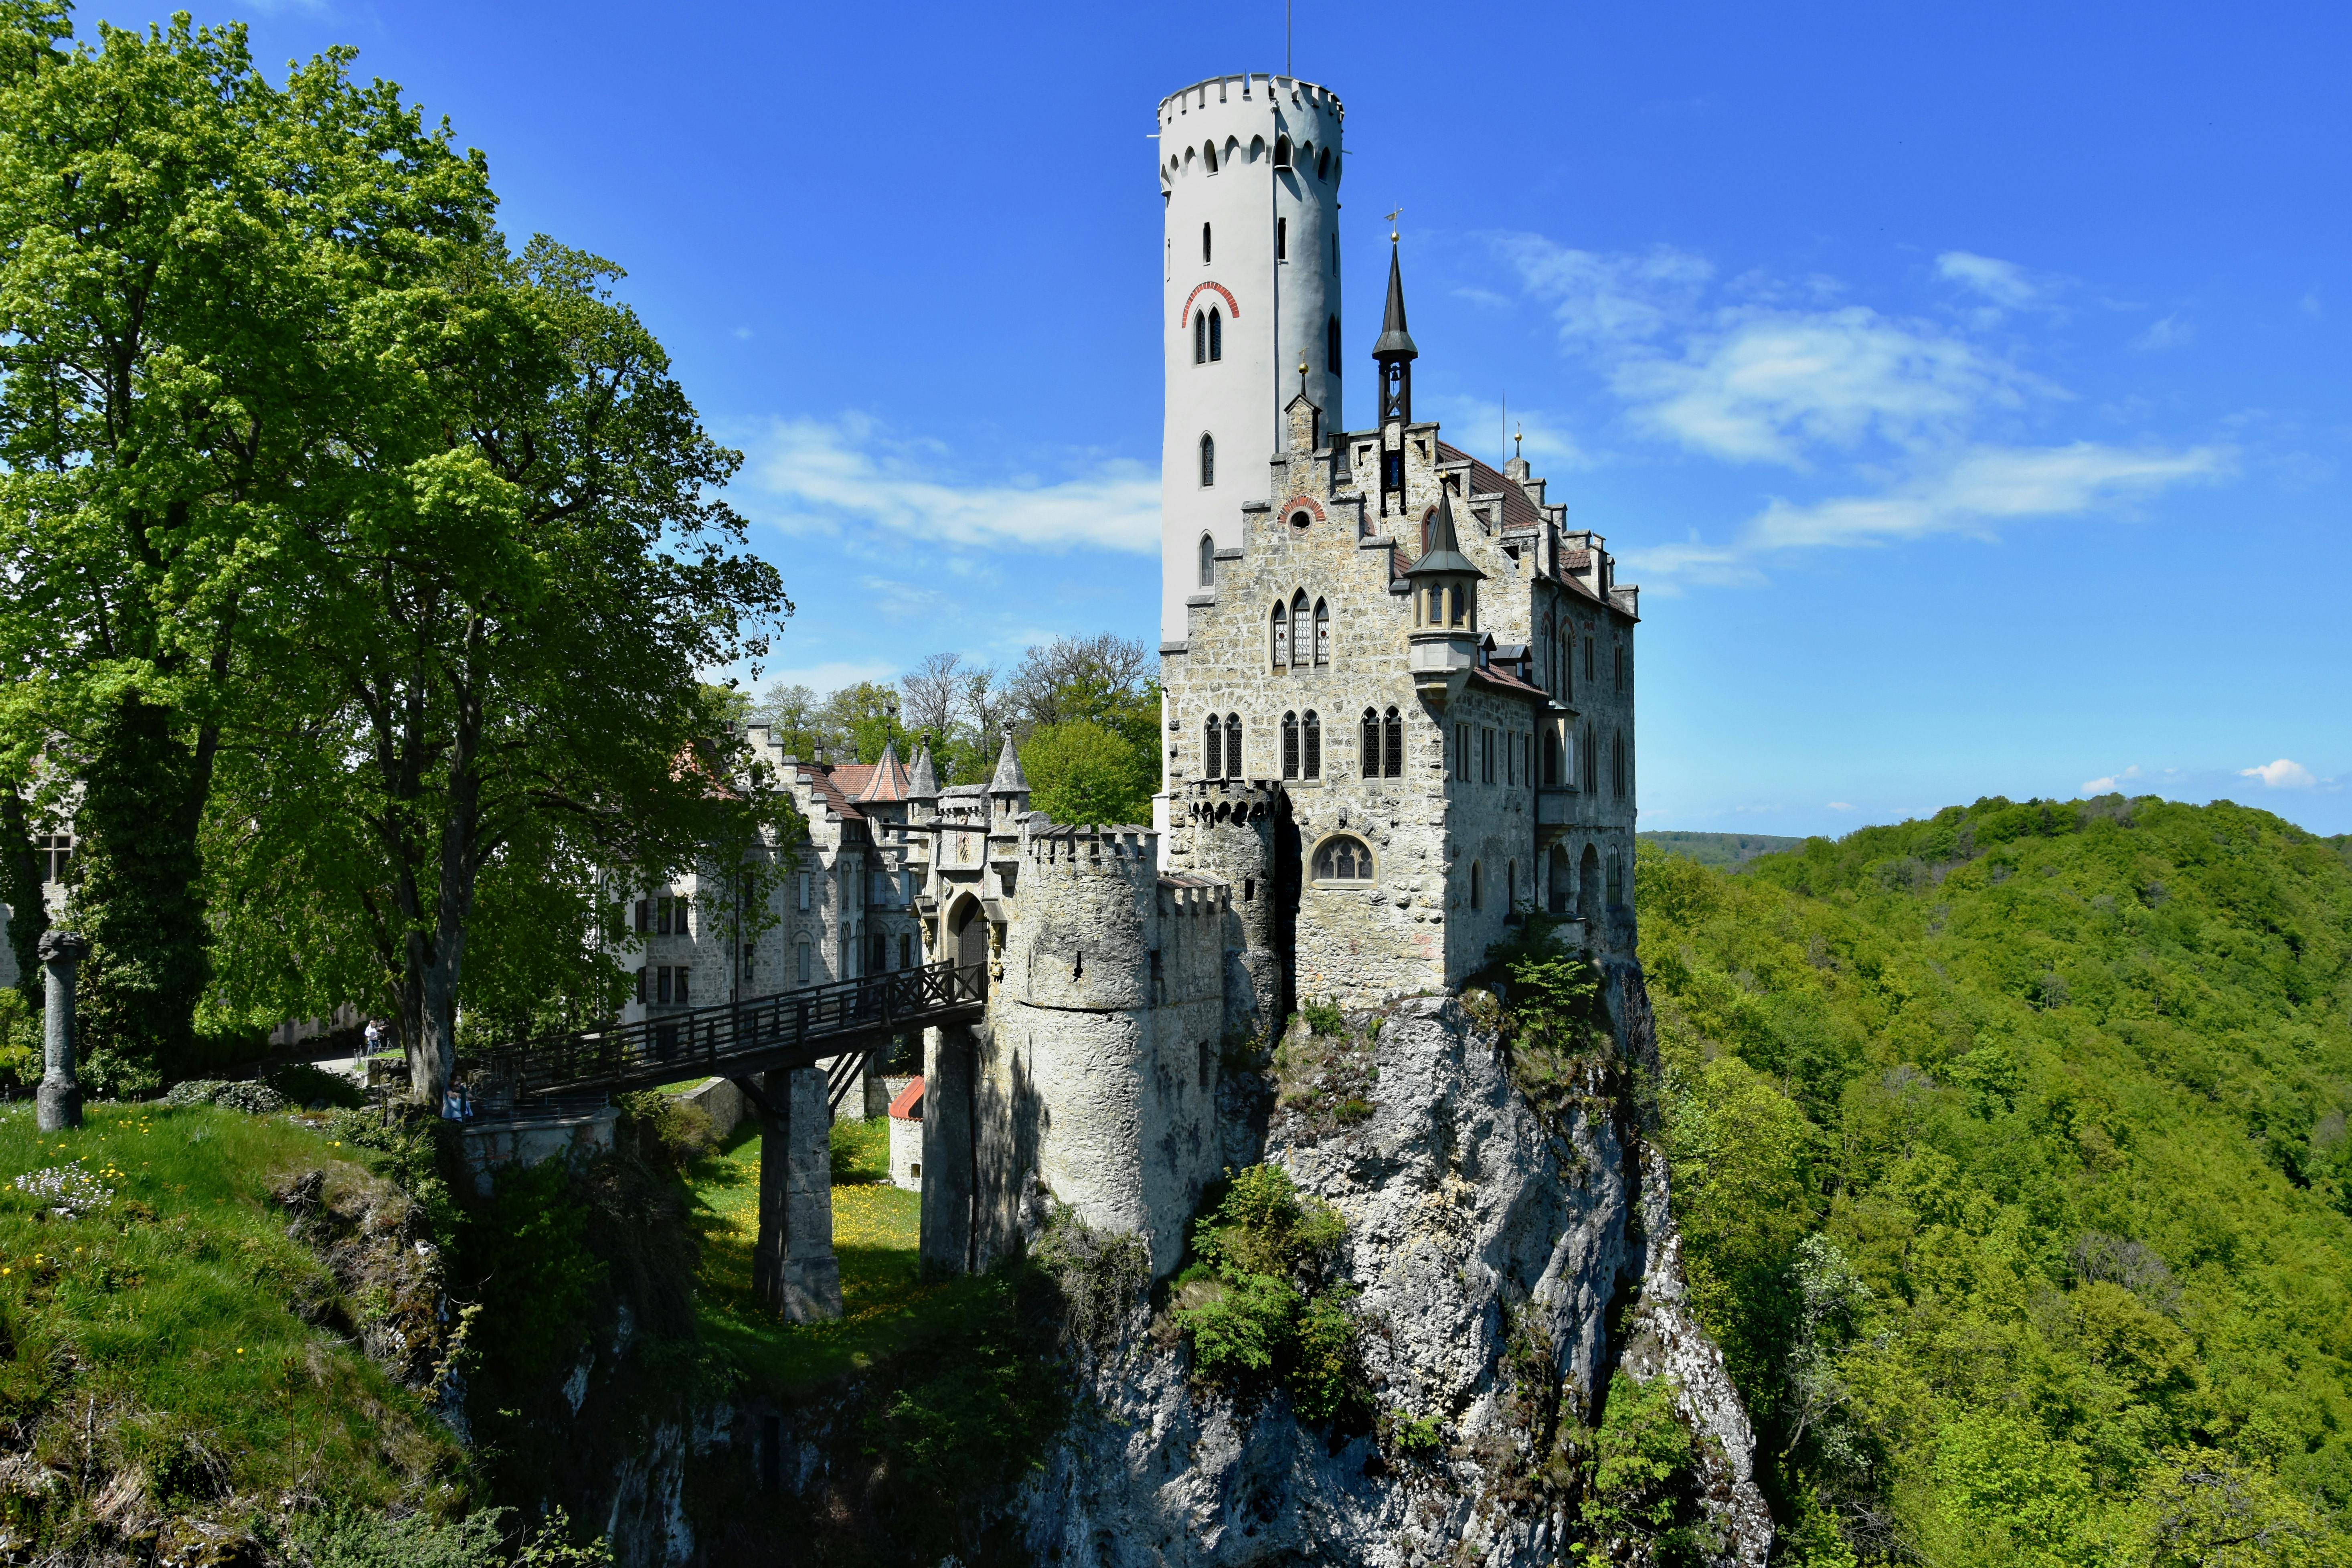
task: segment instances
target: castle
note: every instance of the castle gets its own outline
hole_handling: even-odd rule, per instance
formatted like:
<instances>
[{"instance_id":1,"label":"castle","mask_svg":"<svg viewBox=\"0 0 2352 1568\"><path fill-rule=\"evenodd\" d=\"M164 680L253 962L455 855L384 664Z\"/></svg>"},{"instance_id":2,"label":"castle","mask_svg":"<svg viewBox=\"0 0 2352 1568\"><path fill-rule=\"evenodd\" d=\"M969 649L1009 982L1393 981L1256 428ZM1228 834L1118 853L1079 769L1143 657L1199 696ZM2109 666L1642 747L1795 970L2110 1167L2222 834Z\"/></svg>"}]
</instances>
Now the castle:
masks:
<instances>
[{"instance_id":1,"label":"castle","mask_svg":"<svg viewBox=\"0 0 2352 1568\"><path fill-rule=\"evenodd\" d=\"M810 832L760 950L725 955L761 993L947 958L986 968L985 1021L928 1033L922 1101L922 1258L937 1270L980 1269L1017 1246L1049 1201L1147 1240L1156 1271L1174 1268L1205 1186L1253 1155L1220 1121L1219 1084L1235 1046L1269 1038L1302 998L1355 1005L1458 987L1530 911L1557 916L1565 940L1607 953L1632 947L1635 587L1616 583L1603 540L1575 529L1520 458L1496 468L1446 442L1413 408L1414 343L1394 235L1372 365L1376 417L1364 427L1345 421L1339 225L1344 114L1338 97L1313 83L1255 74L1203 80L1160 103L1157 179L1164 207L1163 782L1150 826L1055 825L1034 811L1009 733L991 783L941 789L928 754L849 768L789 757L756 725L750 742L802 806ZM645 993L649 1010L670 998L657 979Z\"/></svg>"},{"instance_id":2,"label":"castle","mask_svg":"<svg viewBox=\"0 0 2352 1568\"><path fill-rule=\"evenodd\" d=\"M1394 234L1379 331L1370 351L1374 419L1347 423L1339 234L1345 113L1328 89L1254 73L1200 81L1159 104L1156 177L1163 205L1162 785L1149 826L1055 825L1034 812L1010 734L989 784L940 788L928 752L853 767L792 756L760 725L747 733L754 760L790 790L806 827L763 923L730 915L740 882L722 868L657 888L625 888L638 986L627 1020L951 959L987 974L985 1020L927 1035L922 1100L922 1258L937 1270L979 1269L1016 1247L1048 1201L1147 1239L1155 1270L1174 1268L1204 1186L1257 1152L1219 1111L1221 1081L1237 1047L1270 1039L1303 999L1357 1005L1458 988L1529 912L1556 916L1563 939L1606 955L1632 950L1636 588L1614 582L1612 558L1516 456L1497 469L1446 442L1413 408L1414 343ZM794 1233L761 1240L824 1279L831 1226L804 1217ZM829 1310L822 1287L786 1306L803 1316ZM824 1133L792 1119L793 1147Z\"/></svg>"}]
</instances>

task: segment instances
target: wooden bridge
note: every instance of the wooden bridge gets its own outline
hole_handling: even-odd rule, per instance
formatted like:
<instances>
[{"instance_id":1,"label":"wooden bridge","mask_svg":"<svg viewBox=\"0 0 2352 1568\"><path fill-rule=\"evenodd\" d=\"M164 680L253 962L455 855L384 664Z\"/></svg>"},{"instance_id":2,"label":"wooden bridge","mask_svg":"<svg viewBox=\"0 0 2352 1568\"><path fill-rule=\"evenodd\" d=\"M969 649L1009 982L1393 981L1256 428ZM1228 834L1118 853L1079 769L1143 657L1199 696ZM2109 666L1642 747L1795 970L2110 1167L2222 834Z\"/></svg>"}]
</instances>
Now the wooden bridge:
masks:
<instances>
[{"instance_id":1,"label":"wooden bridge","mask_svg":"<svg viewBox=\"0 0 2352 1568\"><path fill-rule=\"evenodd\" d=\"M544 1037L489 1049L473 1059L491 1085L518 1102L651 1088L698 1074L747 1080L770 1072L809 1068L832 1059L828 1101L836 1108L860 1064L902 1031L980 1018L985 1005L985 969L945 960L925 966L690 1010L625 1025Z\"/></svg>"}]
</instances>

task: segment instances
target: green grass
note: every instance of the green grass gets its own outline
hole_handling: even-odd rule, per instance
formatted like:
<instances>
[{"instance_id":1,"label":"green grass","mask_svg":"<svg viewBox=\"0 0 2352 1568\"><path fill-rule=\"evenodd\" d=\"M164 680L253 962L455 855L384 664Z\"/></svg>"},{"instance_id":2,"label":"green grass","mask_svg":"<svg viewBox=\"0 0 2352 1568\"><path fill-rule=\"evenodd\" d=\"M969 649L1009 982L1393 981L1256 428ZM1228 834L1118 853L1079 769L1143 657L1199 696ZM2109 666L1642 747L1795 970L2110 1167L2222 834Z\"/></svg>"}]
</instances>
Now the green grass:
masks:
<instances>
[{"instance_id":1,"label":"green grass","mask_svg":"<svg viewBox=\"0 0 2352 1568\"><path fill-rule=\"evenodd\" d=\"M296 1314L294 1303L333 1304L339 1287L319 1258L287 1235L287 1217L269 1192L283 1175L325 1167L334 1181L367 1181L364 1171L326 1137L279 1116L259 1118L217 1108L95 1105L79 1131L39 1134L28 1106L0 1110L0 1317L6 1341L0 1361L0 1411L46 1462L69 1475L85 1468L84 1438L95 1432L94 1458L104 1470L143 1470L152 1500L237 1493L257 1508L289 1492L379 1504L423 1490L427 1479L457 1468L460 1453L417 1401L345 1341ZM112 1188L113 1200L83 1217L57 1218L14 1184L25 1173L76 1164ZM41 1532L68 1531L88 1500L54 1493ZM36 1516L17 1511L16 1525L36 1525Z\"/></svg>"},{"instance_id":2,"label":"green grass","mask_svg":"<svg viewBox=\"0 0 2352 1568\"><path fill-rule=\"evenodd\" d=\"M695 1167L690 1179L704 1245L699 1300L704 1332L758 1384L783 1389L857 1369L918 1342L953 1322L985 1279L922 1282L918 1267L920 1195L888 1184L887 1121L839 1121L833 1130L835 1244L843 1282L844 1317L835 1323L783 1325L751 1295L751 1255L756 1239L761 1139L750 1127Z\"/></svg>"}]
</instances>

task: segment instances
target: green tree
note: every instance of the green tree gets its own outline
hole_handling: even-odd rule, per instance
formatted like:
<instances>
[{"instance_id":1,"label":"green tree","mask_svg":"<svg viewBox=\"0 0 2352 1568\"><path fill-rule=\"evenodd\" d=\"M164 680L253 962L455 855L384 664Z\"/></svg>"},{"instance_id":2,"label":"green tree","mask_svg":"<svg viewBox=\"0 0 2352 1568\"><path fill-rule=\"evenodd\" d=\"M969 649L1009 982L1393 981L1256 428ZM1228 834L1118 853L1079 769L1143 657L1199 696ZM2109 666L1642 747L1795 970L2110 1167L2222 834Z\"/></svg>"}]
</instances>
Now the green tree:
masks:
<instances>
[{"instance_id":1,"label":"green tree","mask_svg":"<svg viewBox=\"0 0 2352 1568\"><path fill-rule=\"evenodd\" d=\"M32 816L24 795L15 787L0 786L0 903L7 906L8 939L18 973L17 989L30 1005L37 1009L44 1002L42 971L36 953L38 938L48 926L43 894L43 878L31 832Z\"/></svg>"},{"instance_id":2,"label":"green tree","mask_svg":"<svg viewBox=\"0 0 2352 1568\"><path fill-rule=\"evenodd\" d=\"M386 85L349 79L350 50L329 51L273 85L254 69L242 27L194 28L185 16L144 36L100 25L98 47L66 51L66 8L32 0L0 16L0 739L20 780L30 753L64 736L55 760L89 783L76 819L81 872L73 917L93 940L87 983L93 1056L139 1080L186 1048L208 970L197 839L226 733L275 690L244 661L247 633L304 591L275 569L289 510L316 504L376 376L355 373L349 350L378 301L435 273L483 232L491 203L480 159L460 155Z\"/></svg>"},{"instance_id":3,"label":"green tree","mask_svg":"<svg viewBox=\"0 0 2352 1568\"><path fill-rule=\"evenodd\" d=\"M1158 784L1157 772L1149 768L1149 753L1139 758L1134 746L1118 732L1095 721L1081 719L1038 728L1019 749L1023 767L1031 784L1031 806L1065 824L1142 824L1150 821L1150 797Z\"/></svg>"},{"instance_id":4,"label":"green tree","mask_svg":"<svg viewBox=\"0 0 2352 1568\"><path fill-rule=\"evenodd\" d=\"M515 256L495 242L369 321L363 346L376 371L348 474L296 515L280 549L306 590L255 649L304 722L256 741L239 801L254 821L252 858L302 861L333 926L359 939L393 984L418 1097L437 1100L454 1067L456 1015L482 917L505 905L510 976L530 945L576 951L590 978L620 979L599 940L615 935L615 903L590 904L596 867L625 866L646 879L700 865L755 881L782 869L751 847L787 810L712 733L712 709L694 670L764 654L769 627L792 609L772 566L740 552L744 524L717 496L740 458L706 436L652 334L606 291L610 265L539 238Z\"/></svg>"}]
</instances>

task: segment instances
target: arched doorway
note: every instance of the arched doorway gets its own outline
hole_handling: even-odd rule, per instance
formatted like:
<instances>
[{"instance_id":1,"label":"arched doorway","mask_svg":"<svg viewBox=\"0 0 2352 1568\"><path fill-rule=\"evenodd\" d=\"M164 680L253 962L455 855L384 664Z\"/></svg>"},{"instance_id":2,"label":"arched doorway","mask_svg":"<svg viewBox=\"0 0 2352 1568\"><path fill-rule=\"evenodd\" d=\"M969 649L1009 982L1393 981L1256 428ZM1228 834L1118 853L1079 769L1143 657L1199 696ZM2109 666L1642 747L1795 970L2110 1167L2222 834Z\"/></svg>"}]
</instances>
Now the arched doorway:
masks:
<instances>
[{"instance_id":1,"label":"arched doorway","mask_svg":"<svg viewBox=\"0 0 2352 1568\"><path fill-rule=\"evenodd\" d=\"M987 921L978 900L968 897L957 905L951 913L950 929L954 941L955 960L960 971L977 970L977 982L981 994L986 995L988 982Z\"/></svg>"},{"instance_id":2,"label":"arched doorway","mask_svg":"<svg viewBox=\"0 0 2352 1568\"><path fill-rule=\"evenodd\" d=\"M1548 910L1553 916L1565 916L1569 912L1573 872L1570 859L1564 845L1555 844L1550 850L1548 864L1549 890L1548 895Z\"/></svg>"},{"instance_id":3,"label":"arched doorway","mask_svg":"<svg viewBox=\"0 0 2352 1568\"><path fill-rule=\"evenodd\" d=\"M1598 849L1589 843L1585 848L1580 866L1578 894L1578 911L1585 920L1598 923L1601 915L1601 864Z\"/></svg>"}]
</instances>

